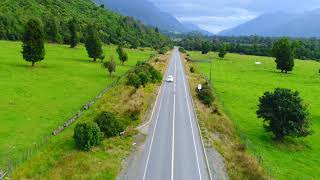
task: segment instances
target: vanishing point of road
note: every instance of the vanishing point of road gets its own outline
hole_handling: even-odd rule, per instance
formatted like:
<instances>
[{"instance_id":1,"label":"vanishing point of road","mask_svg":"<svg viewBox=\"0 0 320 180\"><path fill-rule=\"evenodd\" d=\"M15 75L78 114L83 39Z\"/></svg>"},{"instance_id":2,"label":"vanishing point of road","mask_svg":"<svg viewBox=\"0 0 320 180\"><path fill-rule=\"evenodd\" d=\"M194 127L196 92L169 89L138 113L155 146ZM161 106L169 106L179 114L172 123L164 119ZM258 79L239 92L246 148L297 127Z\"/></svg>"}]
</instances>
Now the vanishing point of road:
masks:
<instances>
[{"instance_id":1,"label":"vanishing point of road","mask_svg":"<svg viewBox=\"0 0 320 180\"><path fill-rule=\"evenodd\" d=\"M174 78L174 83L164 82L161 88L154 108L151 117L151 124L150 126L146 144L141 157L136 178L139 180L206 180L210 179L200 135L187 80L184 69L178 49L179 48L175 48L168 68L165 77L171 74Z\"/></svg>"}]
</instances>

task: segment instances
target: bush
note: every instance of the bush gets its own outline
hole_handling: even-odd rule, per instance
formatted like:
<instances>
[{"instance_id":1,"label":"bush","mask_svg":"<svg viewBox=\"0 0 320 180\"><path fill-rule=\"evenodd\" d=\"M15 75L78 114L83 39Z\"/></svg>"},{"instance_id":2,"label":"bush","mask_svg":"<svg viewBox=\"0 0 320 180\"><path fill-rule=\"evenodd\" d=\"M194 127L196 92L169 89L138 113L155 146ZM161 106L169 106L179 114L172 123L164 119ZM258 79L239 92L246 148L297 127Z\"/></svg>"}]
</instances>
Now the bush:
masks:
<instances>
[{"instance_id":1,"label":"bush","mask_svg":"<svg viewBox=\"0 0 320 180\"><path fill-rule=\"evenodd\" d=\"M74 137L76 147L81 150L85 151L89 151L92 147L100 144L102 138L102 134L97 124L95 123L81 123L77 124L74 130L74 134L73 139Z\"/></svg>"},{"instance_id":2,"label":"bush","mask_svg":"<svg viewBox=\"0 0 320 180\"><path fill-rule=\"evenodd\" d=\"M179 47L179 52L184 53L186 53L186 51L183 47Z\"/></svg>"},{"instance_id":3,"label":"bush","mask_svg":"<svg viewBox=\"0 0 320 180\"><path fill-rule=\"evenodd\" d=\"M191 73L195 73L195 68L193 67L191 67L190 70Z\"/></svg>"},{"instance_id":4,"label":"bush","mask_svg":"<svg viewBox=\"0 0 320 180\"><path fill-rule=\"evenodd\" d=\"M207 84L209 83L205 83L202 87L202 88L199 92L198 87L196 90L198 99L205 105L210 107L210 105L211 107L214 100L214 98L211 87Z\"/></svg>"},{"instance_id":5,"label":"bush","mask_svg":"<svg viewBox=\"0 0 320 180\"><path fill-rule=\"evenodd\" d=\"M154 83L161 82L162 78L162 74L149 64L144 62L138 62L135 68L132 72L128 74L128 80L127 85L130 85L136 87L134 88L138 88L142 85L145 87L149 82Z\"/></svg>"},{"instance_id":6,"label":"bush","mask_svg":"<svg viewBox=\"0 0 320 180\"><path fill-rule=\"evenodd\" d=\"M260 103L258 107L259 107L257 112L258 118L264 118L264 127L267 131L272 132L275 136L277 140L282 140L286 136L300 137L304 137L311 134L311 131L309 130L310 122L308 118L309 114L307 110L307 107L302 104L302 100L300 97L298 91L294 92L288 89L277 88L274 92L265 92L263 96L259 99Z\"/></svg>"},{"instance_id":7,"label":"bush","mask_svg":"<svg viewBox=\"0 0 320 180\"><path fill-rule=\"evenodd\" d=\"M118 119L117 119L116 115L110 112L102 112L95 120L96 124L97 123L101 130L104 134L105 137L110 138L108 137L113 137L119 135L120 135L120 133L124 131L125 128L122 122Z\"/></svg>"},{"instance_id":8,"label":"bush","mask_svg":"<svg viewBox=\"0 0 320 180\"><path fill-rule=\"evenodd\" d=\"M128 81L127 84L134 87L138 89L142 85L141 81L139 77L136 73L129 73L128 77Z\"/></svg>"}]
</instances>

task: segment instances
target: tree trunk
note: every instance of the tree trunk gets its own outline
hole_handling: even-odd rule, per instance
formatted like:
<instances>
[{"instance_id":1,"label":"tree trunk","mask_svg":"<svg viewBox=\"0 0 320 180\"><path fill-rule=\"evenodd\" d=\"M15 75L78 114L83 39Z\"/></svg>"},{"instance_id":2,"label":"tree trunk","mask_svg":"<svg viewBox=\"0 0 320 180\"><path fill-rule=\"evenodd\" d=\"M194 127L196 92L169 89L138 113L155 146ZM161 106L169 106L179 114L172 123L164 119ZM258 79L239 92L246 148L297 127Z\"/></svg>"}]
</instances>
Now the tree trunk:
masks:
<instances>
[{"instance_id":1,"label":"tree trunk","mask_svg":"<svg viewBox=\"0 0 320 180\"><path fill-rule=\"evenodd\" d=\"M93 62L96 62L96 58L93 58Z\"/></svg>"},{"instance_id":2,"label":"tree trunk","mask_svg":"<svg viewBox=\"0 0 320 180\"><path fill-rule=\"evenodd\" d=\"M36 62L32 61L32 67L34 67L35 63Z\"/></svg>"}]
</instances>

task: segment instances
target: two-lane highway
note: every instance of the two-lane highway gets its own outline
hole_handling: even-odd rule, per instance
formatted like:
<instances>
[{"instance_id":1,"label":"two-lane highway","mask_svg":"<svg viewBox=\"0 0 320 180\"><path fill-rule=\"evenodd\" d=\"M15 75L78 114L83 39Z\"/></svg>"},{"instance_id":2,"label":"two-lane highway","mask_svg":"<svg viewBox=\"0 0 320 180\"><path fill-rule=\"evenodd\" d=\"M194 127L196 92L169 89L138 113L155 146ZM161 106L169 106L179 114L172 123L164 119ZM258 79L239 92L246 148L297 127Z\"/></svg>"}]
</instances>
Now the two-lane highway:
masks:
<instances>
[{"instance_id":1,"label":"two-lane highway","mask_svg":"<svg viewBox=\"0 0 320 180\"><path fill-rule=\"evenodd\" d=\"M210 179L207 168L199 131L193 107L190 93L183 66L178 49L179 48L175 48L165 77L171 74L174 78L174 82L164 82L153 111L152 110L151 124L147 140L140 162L139 169L137 173L137 177L128 177L129 179L148 180L205 180Z\"/></svg>"}]
</instances>

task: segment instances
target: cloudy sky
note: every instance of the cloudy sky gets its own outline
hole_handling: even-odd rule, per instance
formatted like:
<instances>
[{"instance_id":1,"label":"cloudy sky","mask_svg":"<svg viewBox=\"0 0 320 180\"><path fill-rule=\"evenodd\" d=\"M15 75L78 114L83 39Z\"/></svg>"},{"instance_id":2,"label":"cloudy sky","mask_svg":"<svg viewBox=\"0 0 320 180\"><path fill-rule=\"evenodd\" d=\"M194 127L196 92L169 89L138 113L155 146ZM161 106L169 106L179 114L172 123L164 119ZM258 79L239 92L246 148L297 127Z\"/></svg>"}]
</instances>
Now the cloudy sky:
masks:
<instances>
[{"instance_id":1,"label":"cloudy sky","mask_svg":"<svg viewBox=\"0 0 320 180\"><path fill-rule=\"evenodd\" d=\"M230 28L247 21L252 19L261 14L279 11L292 12L300 12L312 10L320 7L320 0L149 0L156 4L162 11L168 12L177 17L180 21L191 22L206 30L211 32L216 33L222 30Z\"/></svg>"}]
</instances>

